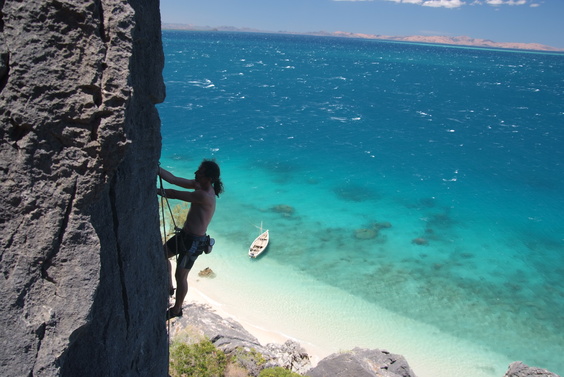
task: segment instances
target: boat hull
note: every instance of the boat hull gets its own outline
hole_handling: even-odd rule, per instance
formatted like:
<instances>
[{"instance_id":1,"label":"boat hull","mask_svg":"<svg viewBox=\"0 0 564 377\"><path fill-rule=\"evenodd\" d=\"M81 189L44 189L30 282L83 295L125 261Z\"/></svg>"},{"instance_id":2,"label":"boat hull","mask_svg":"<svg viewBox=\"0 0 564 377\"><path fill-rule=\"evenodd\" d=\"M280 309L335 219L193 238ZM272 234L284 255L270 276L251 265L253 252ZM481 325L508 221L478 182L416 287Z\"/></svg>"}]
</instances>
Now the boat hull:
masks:
<instances>
[{"instance_id":1,"label":"boat hull","mask_svg":"<svg viewBox=\"0 0 564 377\"><path fill-rule=\"evenodd\" d=\"M259 256L267 248L269 241L269 232L270 231L266 230L254 240L249 249L249 255L251 258L255 258Z\"/></svg>"}]
</instances>

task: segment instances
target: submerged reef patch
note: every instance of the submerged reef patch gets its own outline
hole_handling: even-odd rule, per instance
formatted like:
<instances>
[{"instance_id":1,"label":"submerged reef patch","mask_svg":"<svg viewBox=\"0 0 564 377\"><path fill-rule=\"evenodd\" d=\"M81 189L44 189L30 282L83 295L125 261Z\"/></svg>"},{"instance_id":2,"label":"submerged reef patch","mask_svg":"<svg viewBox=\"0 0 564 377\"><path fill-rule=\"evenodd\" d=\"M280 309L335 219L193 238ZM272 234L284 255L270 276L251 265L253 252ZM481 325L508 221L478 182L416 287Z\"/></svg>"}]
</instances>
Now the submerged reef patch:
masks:
<instances>
[{"instance_id":1,"label":"submerged reef patch","mask_svg":"<svg viewBox=\"0 0 564 377\"><path fill-rule=\"evenodd\" d=\"M412 240L413 245L414 244L419 245L428 245L428 240L422 237L418 237Z\"/></svg>"},{"instance_id":2,"label":"submerged reef patch","mask_svg":"<svg viewBox=\"0 0 564 377\"><path fill-rule=\"evenodd\" d=\"M364 228L360 228L355 230L355 239L366 240L374 239L380 236L380 230L392 227L391 223L387 222L372 222L368 227Z\"/></svg>"},{"instance_id":3,"label":"submerged reef patch","mask_svg":"<svg viewBox=\"0 0 564 377\"><path fill-rule=\"evenodd\" d=\"M337 187L333 190L338 197L343 200L347 201L358 202L362 202L370 200L375 200L380 198L380 195L372 190L365 187L351 186L346 185Z\"/></svg>"},{"instance_id":4,"label":"submerged reef patch","mask_svg":"<svg viewBox=\"0 0 564 377\"><path fill-rule=\"evenodd\" d=\"M289 205L281 204L273 206L273 207L269 208L274 212L279 213L283 215L288 217L293 215L295 212L295 208Z\"/></svg>"}]
</instances>

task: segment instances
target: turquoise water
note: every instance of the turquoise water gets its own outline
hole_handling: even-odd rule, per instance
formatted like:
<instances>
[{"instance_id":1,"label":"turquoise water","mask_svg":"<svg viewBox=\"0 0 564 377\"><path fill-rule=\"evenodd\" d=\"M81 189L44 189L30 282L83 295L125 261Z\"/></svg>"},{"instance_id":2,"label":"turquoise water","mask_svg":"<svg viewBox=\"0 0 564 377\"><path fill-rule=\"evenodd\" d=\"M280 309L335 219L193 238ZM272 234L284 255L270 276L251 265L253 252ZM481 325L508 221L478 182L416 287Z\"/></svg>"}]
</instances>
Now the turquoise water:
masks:
<instances>
[{"instance_id":1,"label":"turquoise water","mask_svg":"<svg viewBox=\"0 0 564 377\"><path fill-rule=\"evenodd\" d=\"M167 99L159 108L162 121L163 147L161 163L176 173L191 176L202 158L214 157L220 163L226 188L210 231L232 247L215 247L222 255L242 263L273 262L400 315L436 327L440 331L514 359L564 375L564 215L564 55L485 50L361 40L262 34L163 31ZM272 232L270 248L260 260L250 261L241 253L258 233L255 227L261 223ZM338 297L317 297L312 299L338 302ZM300 284L292 280L292 290Z\"/></svg>"}]
</instances>

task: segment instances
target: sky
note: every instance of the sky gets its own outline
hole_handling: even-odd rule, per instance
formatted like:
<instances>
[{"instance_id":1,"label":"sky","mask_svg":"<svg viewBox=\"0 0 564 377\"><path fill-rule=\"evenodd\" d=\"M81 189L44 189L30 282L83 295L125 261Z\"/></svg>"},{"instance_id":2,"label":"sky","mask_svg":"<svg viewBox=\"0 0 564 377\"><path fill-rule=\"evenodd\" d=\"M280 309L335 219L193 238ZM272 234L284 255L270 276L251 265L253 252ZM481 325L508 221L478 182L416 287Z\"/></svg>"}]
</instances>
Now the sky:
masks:
<instances>
[{"instance_id":1,"label":"sky","mask_svg":"<svg viewBox=\"0 0 564 377\"><path fill-rule=\"evenodd\" d=\"M564 49L564 0L160 0L162 23L174 23L216 27L223 26L244 27L265 31L314 32L321 31L332 32L337 31L394 36L420 35L465 36L502 42L538 43Z\"/></svg>"}]
</instances>

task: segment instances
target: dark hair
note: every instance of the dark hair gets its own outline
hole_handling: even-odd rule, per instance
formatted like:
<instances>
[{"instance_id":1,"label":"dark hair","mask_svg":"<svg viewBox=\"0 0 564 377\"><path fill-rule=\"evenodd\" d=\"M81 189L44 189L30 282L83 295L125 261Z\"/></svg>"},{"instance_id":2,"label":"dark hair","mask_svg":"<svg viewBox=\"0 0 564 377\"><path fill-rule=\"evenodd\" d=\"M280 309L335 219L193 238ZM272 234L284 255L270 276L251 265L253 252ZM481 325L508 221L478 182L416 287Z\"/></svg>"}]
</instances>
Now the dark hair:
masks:
<instances>
[{"instance_id":1,"label":"dark hair","mask_svg":"<svg viewBox=\"0 0 564 377\"><path fill-rule=\"evenodd\" d=\"M212 185L214 189L216 196L219 197L219 194L224 191L223 184L220 178L220 169L217 163L213 160L208 159L204 159L199 167L203 168L205 176L211 179Z\"/></svg>"}]
</instances>

